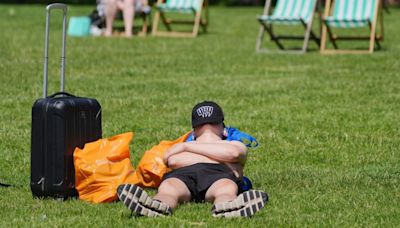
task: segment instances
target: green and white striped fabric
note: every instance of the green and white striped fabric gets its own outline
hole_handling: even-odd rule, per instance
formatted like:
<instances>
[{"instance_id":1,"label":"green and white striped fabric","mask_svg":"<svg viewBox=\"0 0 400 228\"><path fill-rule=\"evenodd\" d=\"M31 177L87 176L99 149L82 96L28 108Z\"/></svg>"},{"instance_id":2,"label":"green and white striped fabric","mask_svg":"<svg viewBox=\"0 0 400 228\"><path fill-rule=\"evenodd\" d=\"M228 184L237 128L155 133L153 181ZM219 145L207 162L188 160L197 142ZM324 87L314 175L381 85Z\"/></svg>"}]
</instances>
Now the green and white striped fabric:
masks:
<instances>
[{"instance_id":1,"label":"green and white striped fabric","mask_svg":"<svg viewBox=\"0 0 400 228\"><path fill-rule=\"evenodd\" d=\"M259 20L266 23L275 23L296 24L301 23L302 19L307 25L311 20L313 16L313 12L315 4L316 4L316 0L278 0L278 1L272 15L271 16L267 15L263 15L258 17L258 21Z\"/></svg>"},{"instance_id":2,"label":"green and white striped fabric","mask_svg":"<svg viewBox=\"0 0 400 228\"><path fill-rule=\"evenodd\" d=\"M335 0L334 8L331 16L325 18L325 21L329 26L345 28L360 27L366 26L373 21L375 10L378 5L378 0Z\"/></svg>"},{"instance_id":3,"label":"green and white striped fabric","mask_svg":"<svg viewBox=\"0 0 400 228\"><path fill-rule=\"evenodd\" d=\"M163 4L161 4L157 6L158 9L165 12L177 12L190 13L199 11L201 9L203 2L203 0L168 0Z\"/></svg>"}]
</instances>

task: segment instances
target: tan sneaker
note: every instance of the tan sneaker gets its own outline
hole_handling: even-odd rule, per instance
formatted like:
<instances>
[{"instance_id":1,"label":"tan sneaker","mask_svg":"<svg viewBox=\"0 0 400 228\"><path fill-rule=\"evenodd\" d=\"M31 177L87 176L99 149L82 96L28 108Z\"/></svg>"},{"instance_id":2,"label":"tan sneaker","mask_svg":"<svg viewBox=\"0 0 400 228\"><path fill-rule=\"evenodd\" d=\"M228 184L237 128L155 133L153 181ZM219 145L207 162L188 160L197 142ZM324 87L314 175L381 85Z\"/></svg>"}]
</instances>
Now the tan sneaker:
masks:
<instances>
[{"instance_id":1,"label":"tan sneaker","mask_svg":"<svg viewBox=\"0 0 400 228\"><path fill-rule=\"evenodd\" d=\"M173 210L166 204L162 202L157 200L153 200L143 189L133 184L121 184L117 190L117 194L119 198L130 210L138 215L153 217L171 215Z\"/></svg>"},{"instance_id":2,"label":"tan sneaker","mask_svg":"<svg viewBox=\"0 0 400 228\"><path fill-rule=\"evenodd\" d=\"M265 192L258 190L249 190L241 194L235 199L231 201L226 202L222 202L215 204L212 209L212 213L213 217L224 217L228 218L235 217L249 217L253 216L256 212L260 211L266 204L268 200L268 196Z\"/></svg>"}]
</instances>

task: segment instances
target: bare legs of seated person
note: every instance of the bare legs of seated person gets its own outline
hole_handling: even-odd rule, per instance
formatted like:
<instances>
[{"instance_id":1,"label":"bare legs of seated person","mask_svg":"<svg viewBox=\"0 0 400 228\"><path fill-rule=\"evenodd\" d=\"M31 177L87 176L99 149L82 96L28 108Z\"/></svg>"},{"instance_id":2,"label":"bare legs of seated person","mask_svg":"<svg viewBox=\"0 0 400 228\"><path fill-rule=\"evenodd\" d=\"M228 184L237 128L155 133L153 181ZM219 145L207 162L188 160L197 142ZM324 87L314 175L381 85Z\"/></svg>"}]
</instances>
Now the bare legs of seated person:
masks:
<instances>
[{"instance_id":1,"label":"bare legs of seated person","mask_svg":"<svg viewBox=\"0 0 400 228\"><path fill-rule=\"evenodd\" d=\"M107 0L106 7L106 25L105 36L110 36L112 35L113 27L114 20L118 10L122 10L125 32L125 36L127 37L131 37L132 35L132 28L134 17L135 10L134 7L134 1L136 0Z\"/></svg>"}]
</instances>

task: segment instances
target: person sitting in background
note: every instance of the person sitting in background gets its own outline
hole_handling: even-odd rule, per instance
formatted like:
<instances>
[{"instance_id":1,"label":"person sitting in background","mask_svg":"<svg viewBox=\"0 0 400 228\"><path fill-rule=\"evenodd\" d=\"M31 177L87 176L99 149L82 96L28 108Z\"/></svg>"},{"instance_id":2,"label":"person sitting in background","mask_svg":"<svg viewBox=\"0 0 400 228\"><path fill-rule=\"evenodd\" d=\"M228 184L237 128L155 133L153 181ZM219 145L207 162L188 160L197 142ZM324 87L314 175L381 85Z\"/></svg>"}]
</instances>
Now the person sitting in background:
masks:
<instances>
[{"instance_id":1,"label":"person sitting in background","mask_svg":"<svg viewBox=\"0 0 400 228\"><path fill-rule=\"evenodd\" d=\"M146 13L150 12L150 8L148 4L147 0L106 0L106 23L105 36L111 36L113 31L113 24L118 10L122 10L124 24L125 34L126 37L132 37L132 28L135 14L135 10L141 8L142 11Z\"/></svg>"},{"instance_id":2,"label":"person sitting in background","mask_svg":"<svg viewBox=\"0 0 400 228\"><path fill-rule=\"evenodd\" d=\"M242 193L239 187L243 174L243 170L247 155L247 148L241 141L226 141L223 136L224 126L224 116L221 107L214 102L206 101L195 105L192 111L192 126L194 130L194 141L190 142L178 143L167 150L164 156L164 163L173 170L165 174L156 194L152 199L147 193L137 185L129 184L123 184L118 187L117 194L120 200L137 215L142 215L151 217L171 215L173 210L181 203L192 201L197 202L210 202L214 204L211 211L213 217L250 217L263 208L268 200L267 194L259 190L249 190Z\"/></svg>"}]
</instances>

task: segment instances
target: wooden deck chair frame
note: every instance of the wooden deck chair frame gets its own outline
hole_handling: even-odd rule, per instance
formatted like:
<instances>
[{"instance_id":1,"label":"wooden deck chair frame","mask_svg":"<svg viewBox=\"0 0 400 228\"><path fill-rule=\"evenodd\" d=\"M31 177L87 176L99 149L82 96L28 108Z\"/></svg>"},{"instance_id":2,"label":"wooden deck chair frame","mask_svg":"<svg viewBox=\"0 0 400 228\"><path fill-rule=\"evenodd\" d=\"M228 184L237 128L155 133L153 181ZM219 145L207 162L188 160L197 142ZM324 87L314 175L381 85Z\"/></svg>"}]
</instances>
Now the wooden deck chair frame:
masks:
<instances>
[{"instance_id":1,"label":"wooden deck chair frame","mask_svg":"<svg viewBox=\"0 0 400 228\"><path fill-rule=\"evenodd\" d=\"M158 9L155 14L152 27L152 35L155 36L181 37L197 37L199 30L200 25L205 33L207 31L207 27L209 23L208 0L200 1L201 6L197 12L193 9L194 20L173 20L166 17L165 13ZM193 28L191 32L183 32L173 31L171 27L172 24L184 24L193 25ZM159 31L158 28L160 18L168 31ZM162 4L165 0L158 0L156 5Z\"/></svg>"},{"instance_id":2,"label":"wooden deck chair frame","mask_svg":"<svg viewBox=\"0 0 400 228\"><path fill-rule=\"evenodd\" d=\"M323 22L321 42L320 53L323 54L373 54L375 47L375 43L379 49L380 45L379 41L383 41L383 23L382 2L381 0L377 0L377 6L375 9L373 21L368 23L370 30L369 36L339 36L335 35L325 19L327 17L332 13L334 4L332 4L332 0L326 0L325 5L325 10L323 18ZM338 40L346 40L350 41L361 40L369 40L369 50L340 49L339 51L336 41ZM328 36L334 48L335 49L327 49L326 45ZM380 21L380 30L379 34L376 33L377 29L378 17Z\"/></svg>"},{"instance_id":3,"label":"wooden deck chair frame","mask_svg":"<svg viewBox=\"0 0 400 228\"><path fill-rule=\"evenodd\" d=\"M265 31L270 35L271 40L275 42L280 50L278 52L285 53L292 53L303 54L307 51L309 42L310 39L314 40L320 47L320 38L314 33L312 29L313 21L315 16L315 12L318 11L319 17L321 18L320 4L319 1L321 0L315 0L315 4L313 8L312 18L308 24L301 19L301 24L304 26L305 32L303 36L285 35L277 35L274 33L272 24L269 25L260 21L261 25L259 31L256 44L256 52L276 52L278 51L274 51L266 49L262 49L262 45L264 37ZM301 50L287 50L279 40L303 40L303 45ZM264 7L263 15L270 15L270 11L272 0L266 0Z\"/></svg>"}]
</instances>

